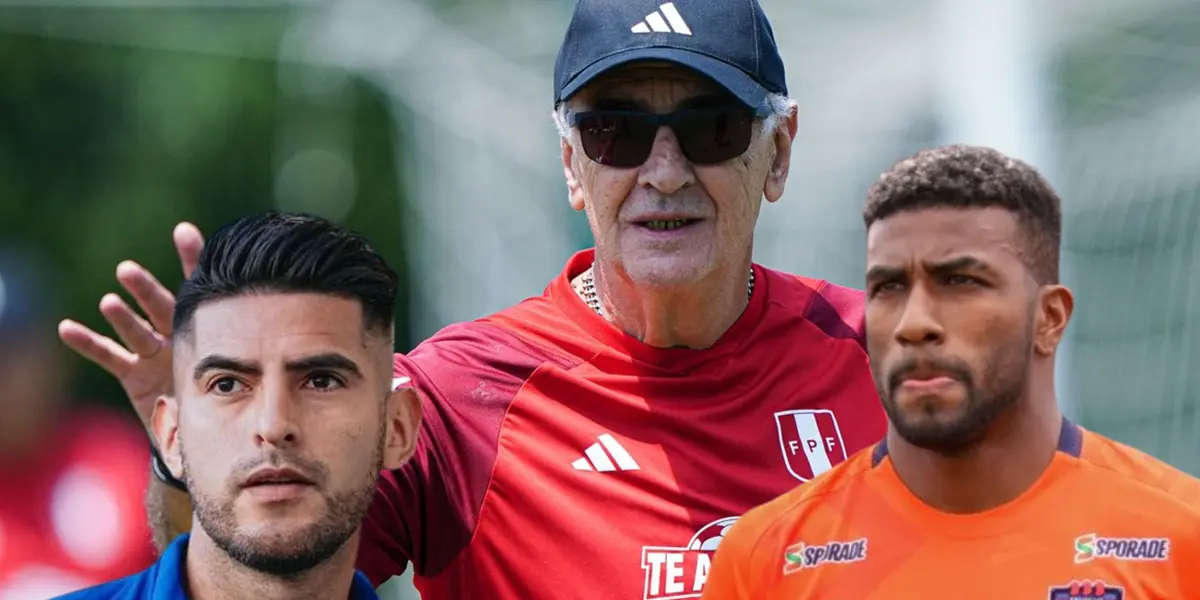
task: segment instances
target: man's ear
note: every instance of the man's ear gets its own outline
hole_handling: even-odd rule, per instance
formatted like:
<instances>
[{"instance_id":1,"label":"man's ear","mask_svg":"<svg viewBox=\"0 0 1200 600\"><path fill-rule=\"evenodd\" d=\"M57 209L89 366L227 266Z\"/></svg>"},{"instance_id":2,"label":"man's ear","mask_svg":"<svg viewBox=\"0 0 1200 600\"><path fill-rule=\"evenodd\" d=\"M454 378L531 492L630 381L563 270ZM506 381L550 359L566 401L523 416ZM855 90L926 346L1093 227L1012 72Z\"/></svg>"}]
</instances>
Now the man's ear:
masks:
<instances>
[{"instance_id":1,"label":"man's ear","mask_svg":"<svg viewBox=\"0 0 1200 600\"><path fill-rule=\"evenodd\" d=\"M764 197L770 202L775 202L782 196L790 170L793 143L798 127L797 106L793 101L786 116L780 118L775 128L773 140L775 145L774 157L764 185Z\"/></svg>"},{"instance_id":2,"label":"man's ear","mask_svg":"<svg viewBox=\"0 0 1200 600\"><path fill-rule=\"evenodd\" d=\"M160 396L156 401L151 418L151 425L153 437L165 464L170 470L172 475L181 480L183 479L183 469L178 432L179 414L179 407L178 400L172 396Z\"/></svg>"},{"instance_id":3,"label":"man's ear","mask_svg":"<svg viewBox=\"0 0 1200 600\"><path fill-rule=\"evenodd\" d=\"M582 186L572 167L573 155L574 149L569 140L565 138L560 138L561 153L565 179L569 194L569 202L571 207L577 211L582 211L585 205Z\"/></svg>"},{"instance_id":4,"label":"man's ear","mask_svg":"<svg viewBox=\"0 0 1200 600\"><path fill-rule=\"evenodd\" d=\"M404 386L394 390L389 396L387 411L387 438L384 451L383 468L389 470L399 468L410 459L415 450L418 433L423 414L423 408L417 391L411 387Z\"/></svg>"},{"instance_id":5,"label":"man's ear","mask_svg":"<svg viewBox=\"0 0 1200 600\"><path fill-rule=\"evenodd\" d=\"M1053 356L1064 334L1073 312L1074 302L1073 295L1067 287L1062 285L1044 286L1039 292L1037 308L1034 350L1037 354L1044 357Z\"/></svg>"}]
</instances>

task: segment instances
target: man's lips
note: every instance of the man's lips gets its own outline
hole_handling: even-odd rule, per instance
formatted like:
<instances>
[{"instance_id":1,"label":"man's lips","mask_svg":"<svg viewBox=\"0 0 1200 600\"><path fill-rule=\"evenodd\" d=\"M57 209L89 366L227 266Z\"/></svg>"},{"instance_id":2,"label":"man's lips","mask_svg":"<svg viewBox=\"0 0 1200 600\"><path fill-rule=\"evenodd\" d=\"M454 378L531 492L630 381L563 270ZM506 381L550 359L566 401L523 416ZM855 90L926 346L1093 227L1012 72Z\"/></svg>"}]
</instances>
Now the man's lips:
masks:
<instances>
[{"instance_id":1,"label":"man's lips","mask_svg":"<svg viewBox=\"0 0 1200 600\"><path fill-rule=\"evenodd\" d=\"M948 376L937 376L926 378L912 378L902 379L899 389L919 393L928 394L943 391L957 384L958 380Z\"/></svg>"},{"instance_id":2,"label":"man's lips","mask_svg":"<svg viewBox=\"0 0 1200 600\"><path fill-rule=\"evenodd\" d=\"M931 366L918 365L917 367L905 372L896 379L896 389L923 394L929 394L944 391L960 383L960 378L948 370Z\"/></svg>"},{"instance_id":3,"label":"man's lips","mask_svg":"<svg viewBox=\"0 0 1200 600\"><path fill-rule=\"evenodd\" d=\"M262 468L253 472L242 484L242 488L278 485L304 485L309 486L314 485L314 481L300 472L290 468Z\"/></svg>"},{"instance_id":4,"label":"man's lips","mask_svg":"<svg viewBox=\"0 0 1200 600\"><path fill-rule=\"evenodd\" d=\"M249 496L259 502L269 505L275 505L297 501L306 496L315 486L314 480L301 472L290 468L261 468L246 478L241 487Z\"/></svg>"}]
</instances>

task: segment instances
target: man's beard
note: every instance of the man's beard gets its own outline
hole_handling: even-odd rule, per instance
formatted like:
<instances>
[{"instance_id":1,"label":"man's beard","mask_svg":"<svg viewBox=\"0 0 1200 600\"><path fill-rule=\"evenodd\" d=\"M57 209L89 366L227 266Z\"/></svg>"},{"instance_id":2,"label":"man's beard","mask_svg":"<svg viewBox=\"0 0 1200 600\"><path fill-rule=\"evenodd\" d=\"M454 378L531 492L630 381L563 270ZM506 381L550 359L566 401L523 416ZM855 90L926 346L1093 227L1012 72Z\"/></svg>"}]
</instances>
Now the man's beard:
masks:
<instances>
[{"instance_id":1,"label":"man's beard","mask_svg":"<svg viewBox=\"0 0 1200 600\"><path fill-rule=\"evenodd\" d=\"M966 364L956 360L936 359L921 361L922 365L944 371L966 388L966 396L961 406L954 409L957 413L951 420L939 419L935 414L927 414L924 419L911 419L895 405L894 395L901 382L900 377L913 365L913 361L906 361L894 368L890 374L877 376L876 385L885 411L897 434L910 444L948 457L961 455L984 439L997 419L1011 410L1019 401L1028 380L1031 360L1032 330L1028 329L1018 342L996 350L984 364L984 368L977 382Z\"/></svg>"},{"instance_id":2,"label":"man's beard","mask_svg":"<svg viewBox=\"0 0 1200 600\"><path fill-rule=\"evenodd\" d=\"M333 495L324 495L324 512L313 522L299 529L270 535L250 534L239 531L235 509L235 495L220 498L204 494L188 475L191 471L182 438L180 446L184 475L199 524L218 548L239 563L253 570L284 578L294 578L327 561L344 545L360 526L374 496L378 474L381 470L386 428L382 429L369 471L365 470L361 485L349 491ZM283 460L278 462L314 467L309 472L319 472L321 481L328 481L328 469L322 465L294 460ZM251 469L261 465L263 461L255 461ZM235 473L245 473L246 469L238 468Z\"/></svg>"}]
</instances>

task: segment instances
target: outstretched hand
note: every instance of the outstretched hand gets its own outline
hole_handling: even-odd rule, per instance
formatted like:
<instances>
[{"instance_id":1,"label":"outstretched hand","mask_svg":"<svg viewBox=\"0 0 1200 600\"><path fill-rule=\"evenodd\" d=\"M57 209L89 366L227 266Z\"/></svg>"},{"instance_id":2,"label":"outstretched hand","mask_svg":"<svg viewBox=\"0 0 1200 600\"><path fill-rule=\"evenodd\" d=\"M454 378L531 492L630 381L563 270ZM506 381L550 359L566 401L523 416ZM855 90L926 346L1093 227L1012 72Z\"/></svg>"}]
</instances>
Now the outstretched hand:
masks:
<instances>
[{"instance_id":1,"label":"outstretched hand","mask_svg":"<svg viewBox=\"0 0 1200 600\"><path fill-rule=\"evenodd\" d=\"M98 333L75 321L67 319L60 322L58 329L60 339L75 352L103 368L118 379L143 423L148 429L154 405L158 397L172 393L173 388L171 335L175 296L146 269L134 261L123 261L117 267L116 276L122 287L133 297L144 316L134 311L119 294L108 293L99 302L100 312L116 333L121 342ZM184 222L174 227L173 238L185 277L190 277L196 267L204 242L203 235L195 225Z\"/></svg>"}]
</instances>

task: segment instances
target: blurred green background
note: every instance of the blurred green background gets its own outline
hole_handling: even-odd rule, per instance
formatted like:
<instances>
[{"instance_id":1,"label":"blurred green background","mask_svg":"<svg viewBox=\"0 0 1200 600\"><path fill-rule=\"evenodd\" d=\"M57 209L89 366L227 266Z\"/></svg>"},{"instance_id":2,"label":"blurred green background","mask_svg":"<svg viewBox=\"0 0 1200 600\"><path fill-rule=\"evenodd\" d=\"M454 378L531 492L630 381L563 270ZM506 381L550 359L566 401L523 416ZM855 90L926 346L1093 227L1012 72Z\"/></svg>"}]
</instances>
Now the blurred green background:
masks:
<instances>
[{"instance_id":1,"label":"blurred green background","mask_svg":"<svg viewBox=\"0 0 1200 600\"><path fill-rule=\"evenodd\" d=\"M396 154L406 150L395 143L388 108L379 91L357 77L348 79L339 93L349 99L332 106L318 98L284 98L279 88L280 71L289 67L268 58L286 20L279 10L250 11L235 18L213 10L152 10L72 9L55 16L44 9L0 9L0 22L34 24L80 19L116 38L107 43L33 34L0 33L0 210L0 238L41 250L57 267L57 312L108 332L96 306L104 292L121 292L113 274L120 260L137 259L174 290L183 278L170 236L174 224L187 219L208 233L238 215L275 207L277 128L284 113L294 113L316 128L324 118L346 122L349 143L346 149L356 187L352 207L337 210L344 225L362 231L404 277L405 253L397 228L402 222L403 184L396 171ZM73 385L78 395L125 409L126 402L115 380L97 368L79 369ZM203 42L225 50L211 53L144 46L141 38L208 38L217 30L226 40ZM342 172L311 172L302 184L324 187L323 177L343 177ZM398 320L398 338L408 344L407 318ZM400 294L396 314L407 314L407 296ZM127 34L129 44L112 43Z\"/></svg>"}]
</instances>

